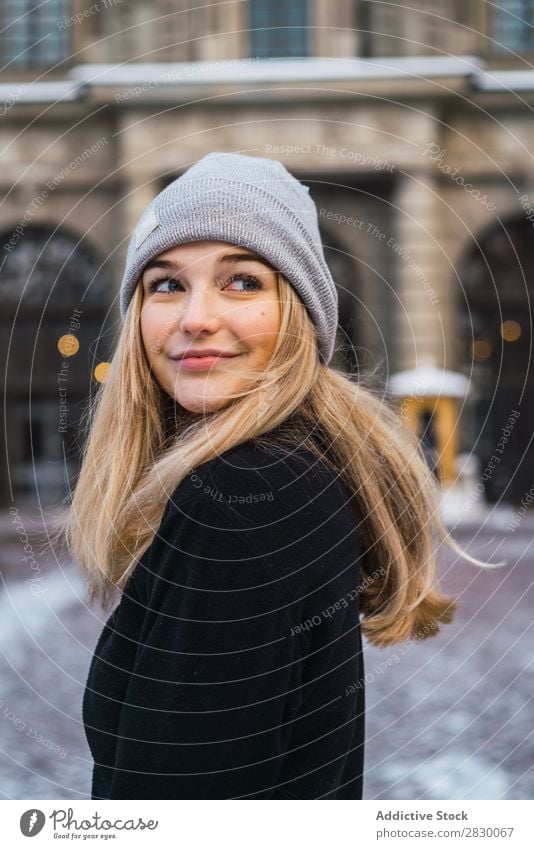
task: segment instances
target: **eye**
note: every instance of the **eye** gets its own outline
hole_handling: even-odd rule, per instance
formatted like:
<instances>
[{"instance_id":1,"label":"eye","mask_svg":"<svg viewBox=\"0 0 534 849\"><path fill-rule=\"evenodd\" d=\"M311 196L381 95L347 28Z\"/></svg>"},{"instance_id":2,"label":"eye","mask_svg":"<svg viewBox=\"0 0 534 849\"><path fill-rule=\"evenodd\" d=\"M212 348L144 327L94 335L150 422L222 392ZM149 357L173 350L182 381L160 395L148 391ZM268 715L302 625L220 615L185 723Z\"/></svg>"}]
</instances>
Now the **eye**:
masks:
<instances>
[{"instance_id":1,"label":"eye","mask_svg":"<svg viewBox=\"0 0 534 849\"><path fill-rule=\"evenodd\" d=\"M260 281L255 277L251 275L243 274L236 274L228 278L225 282L227 285L223 288L226 288L235 281L242 281L249 286L254 288L245 288L240 291L245 293L257 291L262 289L262 285Z\"/></svg>"},{"instance_id":2,"label":"eye","mask_svg":"<svg viewBox=\"0 0 534 849\"><path fill-rule=\"evenodd\" d=\"M261 283L256 277L246 274L235 274L220 283L220 287L225 289L232 285L237 281L243 281L244 287L240 291L245 294L252 293L263 288ZM155 279L148 284L147 289L150 294L157 292L163 294L171 294L180 290L181 285L179 281L174 278L165 277L161 277ZM164 289L163 284L175 284L175 287Z\"/></svg>"},{"instance_id":3,"label":"eye","mask_svg":"<svg viewBox=\"0 0 534 849\"><path fill-rule=\"evenodd\" d=\"M178 281L173 278L163 277L151 281L148 285L148 290L150 294L156 291L160 292L164 294L170 293L169 290L165 291L164 289L160 288L160 284L167 283L175 284L180 285L179 281ZM170 291L177 291L174 289Z\"/></svg>"}]
</instances>

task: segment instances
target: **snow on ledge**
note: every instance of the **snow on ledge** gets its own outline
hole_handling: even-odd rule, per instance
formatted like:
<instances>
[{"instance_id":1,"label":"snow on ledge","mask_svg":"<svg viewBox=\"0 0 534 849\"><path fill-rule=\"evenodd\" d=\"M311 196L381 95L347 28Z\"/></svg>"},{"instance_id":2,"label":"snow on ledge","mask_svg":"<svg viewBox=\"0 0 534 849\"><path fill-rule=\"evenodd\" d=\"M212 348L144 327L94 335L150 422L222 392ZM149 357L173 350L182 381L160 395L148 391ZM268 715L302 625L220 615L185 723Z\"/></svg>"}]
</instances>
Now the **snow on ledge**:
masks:
<instances>
[{"instance_id":1,"label":"snow on ledge","mask_svg":"<svg viewBox=\"0 0 534 849\"><path fill-rule=\"evenodd\" d=\"M152 80L170 85L183 82L207 84L239 82L249 83L264 82L386 79L394 77L429 78L443 76L471 75L483 66L483 61L474 56L447 56L391 57L366 59L349 57L289 58L262 59L250 58L201 62L163 63L83 64L73 67L69 72L69 78L99 85L139 85Z\"/></svg>"}]
</instances>

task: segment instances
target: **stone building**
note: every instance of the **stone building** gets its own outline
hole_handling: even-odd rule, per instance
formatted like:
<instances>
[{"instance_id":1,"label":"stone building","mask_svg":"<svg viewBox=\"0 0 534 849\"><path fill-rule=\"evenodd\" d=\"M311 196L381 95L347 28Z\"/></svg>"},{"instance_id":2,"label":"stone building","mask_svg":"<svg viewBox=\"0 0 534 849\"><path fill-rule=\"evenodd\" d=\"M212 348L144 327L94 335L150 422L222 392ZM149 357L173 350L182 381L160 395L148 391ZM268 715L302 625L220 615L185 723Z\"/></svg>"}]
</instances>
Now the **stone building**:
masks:
<instances>
[{"instance_id":1,"label":"stone building","mask_svg":"<svg viewBox=\"0 0 534 849\"><path fill-rule=\"evenodd\" d=\"M352 0L231 0L193 8L182 0L94 0L51 0L39 5L22 0L4 0L0 49L4 71L0 85L1 143L2 347L7 410L1 491L4 500L53 500L69 491L83 441L83 423L102 368L110 356L119 320L117 294L128 238L146 204L158 191L206 152L224 150L278 158L307 185L317 204L323 240L340 295L340 327L335 367L376 371L379 382L426 359L470 377L471 389L461 412L461 448L479 455L482 472L507 428L506 450L485 478L485 497L519 502L532 483L533 435L530 295L534 216L534 71L529 70L534 48L533 1L503 0L499 3L414 0L407 6L387 1Z\"/></svg>"}]
</instances>

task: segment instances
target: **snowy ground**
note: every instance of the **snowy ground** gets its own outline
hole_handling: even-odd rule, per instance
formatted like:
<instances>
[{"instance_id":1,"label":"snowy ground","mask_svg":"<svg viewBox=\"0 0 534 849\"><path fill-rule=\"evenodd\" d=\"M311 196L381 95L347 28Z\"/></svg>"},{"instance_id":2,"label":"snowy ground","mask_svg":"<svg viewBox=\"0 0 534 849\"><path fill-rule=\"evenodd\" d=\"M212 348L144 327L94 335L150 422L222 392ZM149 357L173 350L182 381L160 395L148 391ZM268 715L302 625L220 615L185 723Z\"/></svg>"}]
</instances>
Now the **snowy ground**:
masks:
<instances>
[{"instance_id":1,"label":"snowy ground","mask_svg":"<svg viewBox=\"0 0 534 849\"><path fill-rule=\"evenodd\" d=\"M365 797L391 799L532 799L534 787L534 733L531 720L534 679L532 643L534 521L528 515L515 530L510 530L510 515L499 510L482 525L465 525L455 532L456 539L478 558L493 560L507 559L506 567L483 571L448 552L442 563L443 587L460 601L458 617L440 635L417 645L410 643L388 649L365 648L367 714ZM20 562L24 553L20 540L4 533L0 556L0 799L89 799L92 759L83 733L81 701L91 654L103 624L103 615L85 604L84 587L75 567L37 558L42 572L37 595L26 581L33 573ZM10 524L2 518L0 532Z\"/></svg>"},{"instance_id":2,"label":"snowy ground","mask_svg":"<svg viewBox=\"0 0 534 849\"><path fill-rule=\"evenodd\" d=\"M534 734L532 715L534 693L533 612L534 532L530 523L506 535L503 530L509 526L502 513L481 530L472 528L455 532L455 539L475 557L493 562L505 559L507 566L487 571L457 559L455 553L448 552L442 565L443 587L458 600L459 611L453 624L444 626L441 634L416 645L411 643L393 649L366 648L366 673L375 677L367 687L367 745L365 798L396 799L533 799L534 790ZM395 661L387 666L387 657Z\"/></svg>"}]
</instances>

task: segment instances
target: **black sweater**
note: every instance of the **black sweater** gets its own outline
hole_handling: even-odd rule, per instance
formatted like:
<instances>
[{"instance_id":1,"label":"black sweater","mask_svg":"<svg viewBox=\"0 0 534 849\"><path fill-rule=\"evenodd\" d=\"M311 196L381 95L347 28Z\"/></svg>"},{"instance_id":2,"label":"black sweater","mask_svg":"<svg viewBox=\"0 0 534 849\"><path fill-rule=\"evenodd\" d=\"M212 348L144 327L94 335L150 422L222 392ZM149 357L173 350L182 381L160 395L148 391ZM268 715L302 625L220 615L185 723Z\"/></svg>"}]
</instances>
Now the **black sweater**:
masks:
<instances>
[{"instance_id":1,"label":"black sweater","mask_svg":"<svg viewBox=\"0 0 534 849\"><path fill-rule=\"evenodd\" d=\"M330 469L306 450L264 449L249 441L203 464L182 481L169 500L156 536L132 573L118 606L104 625L91 662L83 700L84 728L94 760L91 799L227 799L231 798L362 799L364 732L363 658L359 616L360 532L349 504L349 491Z\"/></svg>"}]
</instances>

